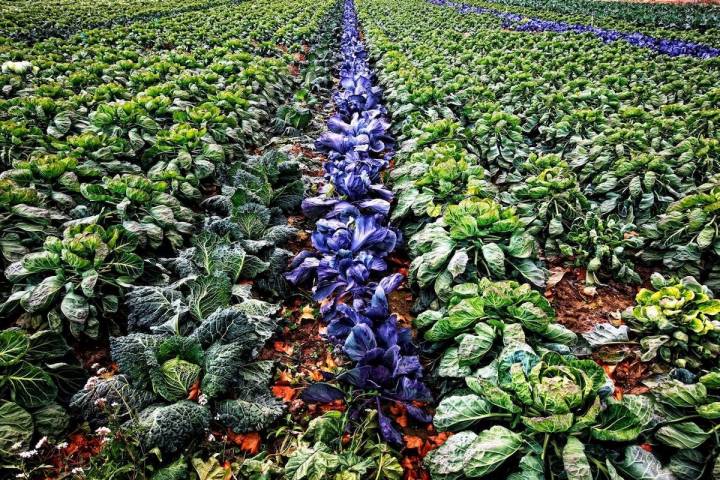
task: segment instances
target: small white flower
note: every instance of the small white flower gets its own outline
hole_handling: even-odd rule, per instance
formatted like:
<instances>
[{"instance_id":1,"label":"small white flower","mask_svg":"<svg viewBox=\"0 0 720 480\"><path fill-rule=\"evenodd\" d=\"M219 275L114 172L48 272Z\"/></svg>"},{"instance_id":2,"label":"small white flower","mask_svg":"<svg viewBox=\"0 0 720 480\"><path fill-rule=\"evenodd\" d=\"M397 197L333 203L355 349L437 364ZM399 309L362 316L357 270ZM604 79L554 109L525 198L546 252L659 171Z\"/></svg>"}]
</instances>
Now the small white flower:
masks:
<instances>
[{"instance_id":1,"label":"small white flower","mask_svg":"<svg viewBox=\"0 0 720 480\"><path fill-rule=\"evenodd\" d=\"M100 408L104 408L104 405L105 407L107 401L106 398L99 398L94 401L94 405Z\"/></svg>"},{"instance_id":2,"label":"small white flower","mask_svg":"<svg viewBox=\"0 0 720 480\"><path fill-rule=\"evenodd\" d=\"M202 406L206 405L208 402L208 398L205 394L201 394L198 398L198 404Z\"/></svg>"},{"instance_id":3,"label":"small white flower","mask_svg":"<svg viewBox=\"0 0 720 480\"><path fill-rule=\"evenodd\" d=\"M19 455L20 457L25 459L30 458L34 456L38 453L37 450L33 449L34 450L24 451L19 453Z\"/></svg>"},{"instance_id":4,"label":"small white flower","mask_svg":"<svg viewBox=\"0 0 720 480\"><path fill-rule=\"evenodd\" d=\"M88 379L83 389L86 391L89 391L93 389L98 383L100 379L94 376L89 378Z\"/></svg>"},{"instance_id":5,"label":"small white flower","mask_svg":"<svg viewBox=\"0 0 720 480\"><path fill-rule=\"evenodd\" d=\"M207 438L209 442L214 442L216 440L215 436L211 433L210 433Z\"/></svg>"},{"instance_id":6,"label":"small white flower","mask_svg":"<svg viewBox=\"0 0 720 480\"><path fill-rule=\"evenodd\" d=\"M112 432L109 428L105 427L100 427L95 430L95 434L106 437L110 435Z\"/></svg>"},{"instance_id":7,"label":"small white flower","mask_svg":"<svg viewBox=\"0 0 720 480\"><path fill-rule=\"evenodd\" d=\"M62 443L57 444L55 448L58 450L60 450L64 449L68 447L68 443L66 442L60 442Z\"/></svg>"},{"instance_id":8,"label":"small white flower","mask_svg":"<svg viewBox=\"0 0 720 480\"><path fill-rule=\"evenodd\" d=\"M81 467L76 467L71 470L71 473L75 474L79 474L84 472L83 468Z\"/></svg>"},{"instance_id":9,"label":"small white flower","mask_svg":"<svg viewBox=\"0 0 720 480\"><path fill-rule=\"evenodd\" d=\"M111 407L116 408L120 406L121 405L117 402L112 402L111 405Z\"/></svg>"},{"instance_id":10,"label":"small white flower","mask_svg":"<svg viewBox=\"0 0 720 480\"><path fill-rule=\"evenodd\" d=\"M104 368L100 368L96 371L97 375L101 375L106 373L108 372L107 368L103 367Z\"/></svg>"},{"instance_id":11,"label":"small white flower","mask_svg":"<svg viewBox=\"0 0 720 480\"><path fill-rule=\"evenodd\" d=\"M47 436L44 436L36 443L35 448L36 450L41 448L47 441Z\"/></svg>"},{"instance_id":12,"label":"small white flower","mask_svg":"<svg viewBox=\"0 0 720 480\"><path fill-rule=\"evenodd\" d=\"M98 369L100 366L100 364L96 362L97 363L93 363L90 368L94 370Z\"/></svg>"}]
</instances>

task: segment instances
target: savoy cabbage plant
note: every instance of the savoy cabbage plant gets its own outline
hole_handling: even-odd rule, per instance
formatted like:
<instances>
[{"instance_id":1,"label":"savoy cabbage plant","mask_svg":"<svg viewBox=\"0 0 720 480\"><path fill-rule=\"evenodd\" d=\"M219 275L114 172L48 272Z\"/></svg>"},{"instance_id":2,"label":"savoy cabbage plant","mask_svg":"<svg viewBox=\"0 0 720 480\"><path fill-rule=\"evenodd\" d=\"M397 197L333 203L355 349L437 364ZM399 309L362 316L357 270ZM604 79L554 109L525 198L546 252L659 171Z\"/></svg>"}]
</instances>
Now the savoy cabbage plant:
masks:
<instances>
[{"instance_id":1,"label":"savoy cabbage plant","mask_svg":"<svg viewBox=\"0 0 720 480\"><path fill-rule=\"evenodd\" d=\"M155 448L171 453L182 449L209 429L212 421L239 433L263 429L281 415L283 407L270 393L267 387L272 375L272 361L256 361L259 350L275 329L276 321L270 317L253 314L253 306L240 305L217 310L205 319L187 336L135 333L122 337L111 337L111 355L121 374L105 378L96 378L73 397L71 406L94 425L107 422L108 406L115 402L119 411L114 413L135 423L142 433L142 445L149 450Z\"/></svg>"}]
</instances>

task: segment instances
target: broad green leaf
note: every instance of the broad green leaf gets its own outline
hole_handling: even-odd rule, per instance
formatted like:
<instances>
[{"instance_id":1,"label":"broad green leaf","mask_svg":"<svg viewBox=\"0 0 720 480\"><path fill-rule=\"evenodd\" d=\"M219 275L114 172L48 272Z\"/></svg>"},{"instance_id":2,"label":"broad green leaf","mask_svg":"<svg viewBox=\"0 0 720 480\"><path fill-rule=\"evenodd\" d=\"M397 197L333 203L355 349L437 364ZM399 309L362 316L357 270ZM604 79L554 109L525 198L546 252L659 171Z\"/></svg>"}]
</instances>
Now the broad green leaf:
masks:
<instances>
[{"instance_id":1,"label":"broad green leaf","mask_svg":"<svg viewBox=\"0 0 720 480\"><path fill-rule=\"evenodd\" d=\"M489 403L504 410L515 413L519 413L521 409L513 403L512 396L488 380L474 377L466 377L465 380L468 387L476 394L480 396Z\"/></svg>"},{"instance_id":2,"label":"broad green leaf","mask_svg":"<svg viewBox=\"0 0 720 480\"><path fill-rule=\"evenodd\" d=\"M534 285L540 287L544 287L546 280L546 273L533 261L529 259L520 259L518 260L513 260L510 262L520 274Z\"/></svg>"},{"instance_id":3,"label":"broad green leaf","mask_svg":"<svg viewBox=\"0 0 720 480\"><path fill-rule=\"evenodd\" d=\"M35 428L39 435L46 436L53 438L60 438L64 432L68 427L70 423L70 417L63 407L54 403L43 407L33 412L33 417Z\"/></svg>"},{"instance_id":4,"label":"broad green leaf","mask_svg":"<svg viewBox=\"0 0 720 480\"><path fill-rule=\"evenodd\" d=\"M64 282L59 276L51 276L45 278L36 286L32 289L29 296L21 300L22 305L28 312L32 313L41 312L47 309L55 300L60 291L64 287Z\"/></svg>"},{"instance_id":5,"label":"broad green leaf","mask_svg":"<svg viewBox=\"0 0 720 480\"><path fill-rule=\"evenodd\" d=\"M56 253L45 251L31 253L22 258L21 265L29 272L34 273L45 271L51 271L59 268L61 263L60 256Z\"/></svg>"},{"instance_id":6,"label":"broad green leaf","mask_svg":"<svg viewBox=\"0 0 720 480\"><path fill-rule=\"evenodd\" d=\"M532 431L544 433L557 433L569 431L572 426L574 417L571 412L566 414L558 414L546 416L530 417L522 417L522 423Z\"/></svg>"},{"instance_id":7,"label":"broad green leaf","mask_svg":"<svg viewBox=\"0 0 720 480\"><path fill-rule=\"evenodd\" d=\"M340 461L337 455L331 452L325 444L317 443L313 446L301 446L289 457L285 467L285 477L289 480L322 480L330 477L340 465Z\"/></svg>"},{"instance_id":8,"label":"broad green leaf","mask_svg":"<svg viewBox=\"0 0 720 480\"><path fill-rule=\"evenodd\" d=\"M539 455L536 453L531 452L522 457L519 463L520 471L512 473L506 480L544 480L544 467Z\"/></svg>"},{"instance_id":9,"label":"broad green leaf","mask_svg":"<svg viewBox=\"0 0 720 480\"><path fill-rule=\"evenodd\" d=\"M483 244L482 249L482 254L489 269L490 273L496 277L501 278L505 277L505 256L501 248L495 243L491 243Z\"/></svg>"},{"instance_id":10,"label":"broad green leaf","mask_svg":"<svg viewBox=\"0 0 720 480\"><path fill-rule=\"evenodd\" d=\"M566 444L563 449L562 454L563 463L568 480L592 480L593 477L587 457L586 457L583 443L574 436L569 436Z\"/></svg>"},{"instance_id":11,"label":"broad green leaf","mask_svg":"<svg viewBox=\"0 0 720 480\"><path fill-rule=\"evenodd\" d=\"M491 332L491 335L483 336L468 334L464 334L458 337L459 341L458 354L459 364L462 366L473 366L479 363L479 362L492 347L494 339L494 332Z\"/></svg>"},{"instance_id":12,"label":"broad green leaf","mask_svg":"<svg viewBox=\"0 0 720 480\"><path fill-rule=\"evenodd\" d=\"M471 394L466 395L453 395L442 400L438 406L433 421L436 428L440 431L457 431L462 430L481 420L491 416L489 403L477 395Z\"/></svg>"},{"instance_id":13,"label":"broad green leaf","mask_svg":"<svg viewBox=\"0 0 720 480\"><path fill-rule=\"evenodd\" d=\"M20 329L13 328L0 331L0 366L4 367L16 364L21 361L27 352L30 346L30 341L28 336Z\"/></svg>"},{"instance_id":14,"label":"broad green leaf","mask_svg":"<svg viewBox=\"0 0 720 480\"><path fill-rule=\"evenodd\" d=\"M647 397L635 395L628 395L620 402L611 403L606 409L601 412L597 419L597 425L591 428L591 436L596 439L603 441L625 442L635 440L650 421L653 410L652 403Z\"/></svg>"},{"instance_id":15,"label":"broad green leaf","mask_svg":"<svg viewBox=\"0 0 720 480\"><path fill-rule=\"evenodd\" d=\"M623 460L615 464L615 467L628 478L635 480L676 480L672 473L661 465L659 460L650 452L637 445L627 446L624 452L624 456Z\"/></svg>"},{"instance_id":16,"label":"broad green leaf","mask_svg":"<svg viewBox=\"0 0 720 480\"><path fill-rule=\"evenodd\" d=\"M430 452L425 458L424 463L428 468L431 476L442 478L445 476L461 474L464 469L464 459L466 451L470 448L477 436L473 431L463 431L449 437L446 442L438 448Z\"/></svg>"},{"instance_id":17,"label":"broad green leaf","mask_svg":"<svg viewBox=\"0 0 720 480\"><path fill-rule=\"evenodd\" d=\"M707 395L707 389L702 383L686 384L674 379L662 383L655 388L653 392L658 398L662 402L672 406L682 408L699 406L706 403Z\"/></svg>"},{"instance_id":18,"label":"broad green leaf","mask_svg":"<svg viewBox=\"0 0 720 480\"><path fill-rule=\"evenodd\" d=\"M696 450L681 450L671 456L668 468L675 476L677 479L688 480L699 480L703 475L708 460L703 452Z\"/></svg>"},{"instance_id":19,"label":"broad green leaf","mask_svg":"<svg viewBox=\"0 0 720 480\"><path fill-rule=\"evenodd\" d=\"M65 294L60 306L61 311L66 318L71 322L84 325L90 316L90 307L86 298L71 291Z\"/></svg>"},{"instance_id":20,"label":"broad green leaf","mask_svg":"<svg viewBox=\"0 0 720 480\"><path fill-rule=\"evenodd\" d=\"M71 350L67 343L61 334L57 332L48 330L43 330L32 334L29 338L30 344L28 354L28 358L35 360L45 360L61 358Z\"/></svg>"},{"instance_id":21,"label":"broad green leaf","mask_svg":"<svg viewBox=\"0 0 720 480\"><path fill-rule=\"evenodd\" d=\"M470 367L460 364L459 351L458 347L448 347L445 351L439 362L436 372L437 375L441 377L460 378L470 375L471 371Z\"/></svg>"},{"instance_id":22,"label":"broad green leaf","mask_svg":"<svg viewBox=\"0 0 720 480\"><path fill-rule=\"evenodd\" d=\"M48 373L37 367L29 363L23 361L9 368L3 373L2 377L10 389L10 395L13 401L25 408L35 408L47 405L53 401L57 395L58 391L57 387Z\"/></svg>"},{"instance_id":23,"label":"broad green leaf","mask_svg":"<svg viewBox=\"0 0 720 480\"><path fill-rule=\"evenodd\" d=\"M656 437L662 442L672 447L680 449L692 449L697 448L705 442L709 438L711 434L705 431L694 422L689 421L687 422L676 423L663 426L656 431Z\"/></svg>"},{"instance_id":24,"label":"broad green leaf","mask_svg":"<svg viewBox=\"0 0 720 480\"><path fill-rule=\"evenodd\" d=\"M198 320L203 320L218 309L223 308L229 305L231 296L231 286L228 278L224 276L219 277L215 276L202 276L189 284L190 289L190 293L188 297L188 304L192 315Z\"/></svg>"},{"instance_id":25,"label":"broad green leaf","mask_svg":"<svg viewBox=\"0 0 720 480\"><path fill-rule=\"evenodd\" d=\"M17 404L9 401L0 403L0 457L4 457L12 455L17 455L18 451L11 448L18 443L21 445L20 449L26 449L33 436L34 430L33 420L31 414Z\"/></svg>"},{"instance_id":26,"label":"broad green leaf","mask_svg":"<svg viewBox=\"0 0 720 480\"><path fill-rule=\"evenodd\" d=\"M481 432L473 442L470 447L465 453L464 458L464 471L467 476L474 478L485 476L499 468L503 463L518 452L524 443L521 436L499 425L495 425L489 429Z\"/></svg>"},{"instance_id":27,"label":"broad green leaf","mask_svg":"<svg viewBox=\"0 0 720 480\"><path fill-rule=\"evenodd\" d=\"M458 304L450 308L448 312L448 323L457 333L468 327L474 324L485 317L484 304L482 297L474 297L461 300Z\"/></svg>"},{"instance_id":28,"label":"broad green leaf","mask_svg":"<svg viewBox=\"0 0 720 480\"><path fill-rule=\"evenodd\" d=\"M465 249L458 249L454 254L450 260L447 267L447 271L451 274L454 279L461 275L465 272L466 268L469 258L467 253Z\"/></svg>"},{"instance_id":29,"label":"broad green leaf","mask_svg":"<svg viewBox=\"0 0 720 480\"><path fill-rule=\"evenodd\" d=\"M510 255L517 258L529 258L532 256L534 248L534 238L527 234L524 233L520 234L516 234L511 237L508 247L507 252Z\"/></svg>"}]
</instances>

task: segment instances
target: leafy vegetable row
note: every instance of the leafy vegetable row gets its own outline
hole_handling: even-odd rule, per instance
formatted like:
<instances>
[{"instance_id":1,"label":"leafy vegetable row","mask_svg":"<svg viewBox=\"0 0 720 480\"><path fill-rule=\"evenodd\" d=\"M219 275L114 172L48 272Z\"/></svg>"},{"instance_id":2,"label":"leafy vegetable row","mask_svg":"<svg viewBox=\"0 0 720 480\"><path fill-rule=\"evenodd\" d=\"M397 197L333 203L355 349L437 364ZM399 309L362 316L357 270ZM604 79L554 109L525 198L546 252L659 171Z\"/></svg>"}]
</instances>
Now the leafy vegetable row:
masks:
<instances>
[{"instance_id":1,"label":"leafy vegetable row","mask_svg":"<svg viewBox=\"0 0 720 480\"><path fill-rule=\"evenodd\" d=\"M24 0L17 2L7 3L0 6L0 28L2 32L0 44L8 44L19 41L30 42L51 37L65 37L87 29L107 28L119 24L150 20L161 17L175 15L186 12L195 12L224 4L229 6L233 0L210 1L206 0L197 0L178 2L161 2L157 0L124 0L120 2L101 1L97 2L79 1L70 3L58 2L46 2L40 3Z\"/></svg>"},{"instance_id":2,"label":"leafy vegetable row","mask_svg":"<svg viewBox=\"0 0 720 480\"><path fill-rule=\"evenodd\" d=\"M609 19L647 26L653 28L657 27L682 30L687 29L697 29L703 31L717 26L720 19L720 8L714 5L620 2L616 2L609 4L596 0L575 0L567 1L545 0L492 0L497 4L547 10L567 14L587 16L592 16L597 19Z\"/></svg>"},{"instance_id":3,"label":"leafy vegetable row","mask_svg":"<svg viewBox=\"0 0 720 480\"><path fill-rule=\"evenodd\" d=\"M625 41L634 46L650 49L669 56L687 55L702 58L711 58L720 56L720 49L703 44L674 39L668 39L658 38L637 32L628 33L611 30L585 24L574 24L538 18L526 18L520 15L448 0L428 0L435 5L452 7L463 13L487 14L496 16L503 20L504 27L523 32L536 32L547 31L559 33L589 33L599 37L603 42Z\"/></svg>"},{"instance_id":4,"label":"leafy vegetable row","mask_svg":"<svg viewBox=\"0 0 720 480\"><path fill-rule=\"evenodd\" d=\"M327 334L332 341L342 344L343 351L356 365L342 373L338 379L359 388L378 392L376 399L379 424L383 438L394 444L402 444L402 437L390 418L383 412L381 400L394 400L405 405L409 413L419 420L428 421L426 416L412 401L430 401L430 393L423 381L423 371L414 349L410 329L398 325L398 318L389 311L388 297L404 279L401 274L383 275L388 271L387 257L395 251L401 240L400 232L387 226L392 193L381 184L381 174L388 166L393 150L380 91L368 66L366 50L361 39L353 0L347 0L344 4L340 75L340 89L335 96L336 113L328 122L329 130L316 141L316 148L328 155L324 165L326 182L317 196L303 200L303 211L307 217L318 219L312 237L313 250L302 251L291 263L287 278L297 285L312 278L314 300L322 302L321 312L323 320L328 323ZM339 393L324 384L314 384L305 393L305 399L329 401Z\"/></svg>"},{"instance_id":5,"label":"leafy vegetable row","mask_svg":"<svg viewBox=\"0 0 720 480\"><path fill-rule=\"evenodd\" d=\"M589 18L592 25L607 29L628 32L638 32L648 36L706 44L715 47L720 46L720 31L712 25L707 24L703 26L703 18L707 19L712 18L715 9L710 6L696 10L696 14L687 13L689 23L675 24L672 19L677 20L677 16L667 12L663 14L653 8L664 6L660 4L644 3L640 5L635 2L617 2L604 11L597 11L597 2L578 2L588 4L588 9L573 13L563 8L557 9L549 2L541 0L533 5L514 0L489 2L481 0L470 0L466 2L476 6L500 9L509 13L521 14L525 16L576 24L587 24ZM617 8L617 17L607 16L613 8ZM624 16L619 12L625 12L624 19L618 18ZM653 23L650 19L654 17L657 21ZM692 12L692 8L682 10ZM686 4L687 8L693 6Z\"/></svg>"}]
</instances>

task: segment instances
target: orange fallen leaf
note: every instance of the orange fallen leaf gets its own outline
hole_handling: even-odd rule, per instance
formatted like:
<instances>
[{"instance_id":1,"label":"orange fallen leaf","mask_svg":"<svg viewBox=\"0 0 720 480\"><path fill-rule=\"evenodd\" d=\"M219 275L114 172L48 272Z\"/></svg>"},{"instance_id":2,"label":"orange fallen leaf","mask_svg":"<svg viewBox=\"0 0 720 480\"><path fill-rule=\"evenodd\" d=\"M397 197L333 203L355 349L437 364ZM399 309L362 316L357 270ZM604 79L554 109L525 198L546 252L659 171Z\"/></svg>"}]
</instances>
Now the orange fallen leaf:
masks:
<instances>
[{"instance_id":1,"label":"orange fallen leaf","mask_svg":"<svg viewBox=\"0 0 720 480\"><path fill-rule=\"evenodd\" d=\"M404 405L403 407L401 403L393 402L389 407L390 413L395 416L403 415L405 411Z\"/></svg>"},{"instance_id":2,"label":"orange fallen leaf","mask_svg":"<svg viewBox=\"0 0 720 480\"><path fill-rule=\"evenodd\" d=\"M243 451L250 454L257 454L260 449L261 438L259 432L254 432L238 434L230 430L228 433L228 439L239 447Z\"/></svg>"},{"instance_id":3,"label":"orange fallen leaf","mask_svg":"<svg viewBox=\"0 0 720 480\"><path fill-rule=\"evenodd\" d=\"M406 428L408 425L408 418L407 416L403 414L395 417L395 420L401 427Z\"/></svg>"},{"instance_id":4,"label":"orange fallen leaf","mask_svg":"<svg viewBox=\"0 0 720 480\"><path fill-rule=\"evenodd\" d=\"M289 402L295 397L296 391L294 388L287 386L279 385L275 385L271 387L274 396L281 399L286 402Z\"/></svg>"},{"instance_id":5,"label":"orange fallen leaf","mask_svg":"<svg viewBox=\"0 0 720 480\"><path fill-rule=\"evenodd\" d=\"M325 360L325 364L328 368L333 369L337 367L337 365L329 351L327 352Z\"/></svg>"},{"instance_id":6,"label":"orange fallen leaf","mask_svg":"<svg viewBox=\"0 0 720 480\"><path fill-rule=\"evenodd\" d=\"M453 434L450 432L441 432L441 433L429 437L429 440L435 444L438 447L445 443L445 441Z\"/></svg>"},{"instance_id":7,"label":"orange fallen leaf","mask_svg":"<svg viewBox=\"0 0 720 480\"><path fill-rule=\"evenodd\" d=\"M404 435L403 437L405 445L409 449L419 449L423 447L424 441L419 437L411 435Z\"/></svg>"},{"instance_id":8,"label":"orange fallen leaf","mask_svg":"<svg viewBox=\"0 0 720 480\"><path fill-rule=\"evenodd\" d=\"M310 376L313 381L322 381L324 378L322 374L319 370L311 370L310 372Z\"/></svg>"},{"instance_id":9,"label":"orange fallen leaf","mask_svg":"<svg viewBox=\"0 0 720 480\"><path fill-rule=\"evenodd\" d=\"M342 412L346 410L346 406L343 400L335 400L334 402L319 405L319 408L322 413L325 413L329 411L338 411Z\"/></svg>"},{"instance_id":10,"label":"orange fallen leaf","mask_svg":"<svg viewBox=\"0 0 720 480\"><path fill-rule=\"evenodd\" d=\"M200 380L198 379L190 388L189 394L188 396L188 400L195 400L199 397L200 393Z\"/></svg>"},{"instance_id":11,"label":"orange fallen leaf","mask_svg":"<svg viewBox=\"0 0 720 480\"><path fill-rule=\"evenodd\" d=\"M278 379L277 383L280 384L288 384L292 383L292 377L289 372L290 371L285 370L281 371L280 371L278 375Z\"/></svg>"},{"instance_id":12,"label":"orange fallen leaf","mask_svg":"<svg viewBox=\"0 0 720 480\"><path fill-rule=\"evenodd\" d=\"M281 341L275 341L274 344L274 350L281 353L285 353L287 355L292 355L294 349L293 345L291 345Z\"/></svg>"}]
</instances>

